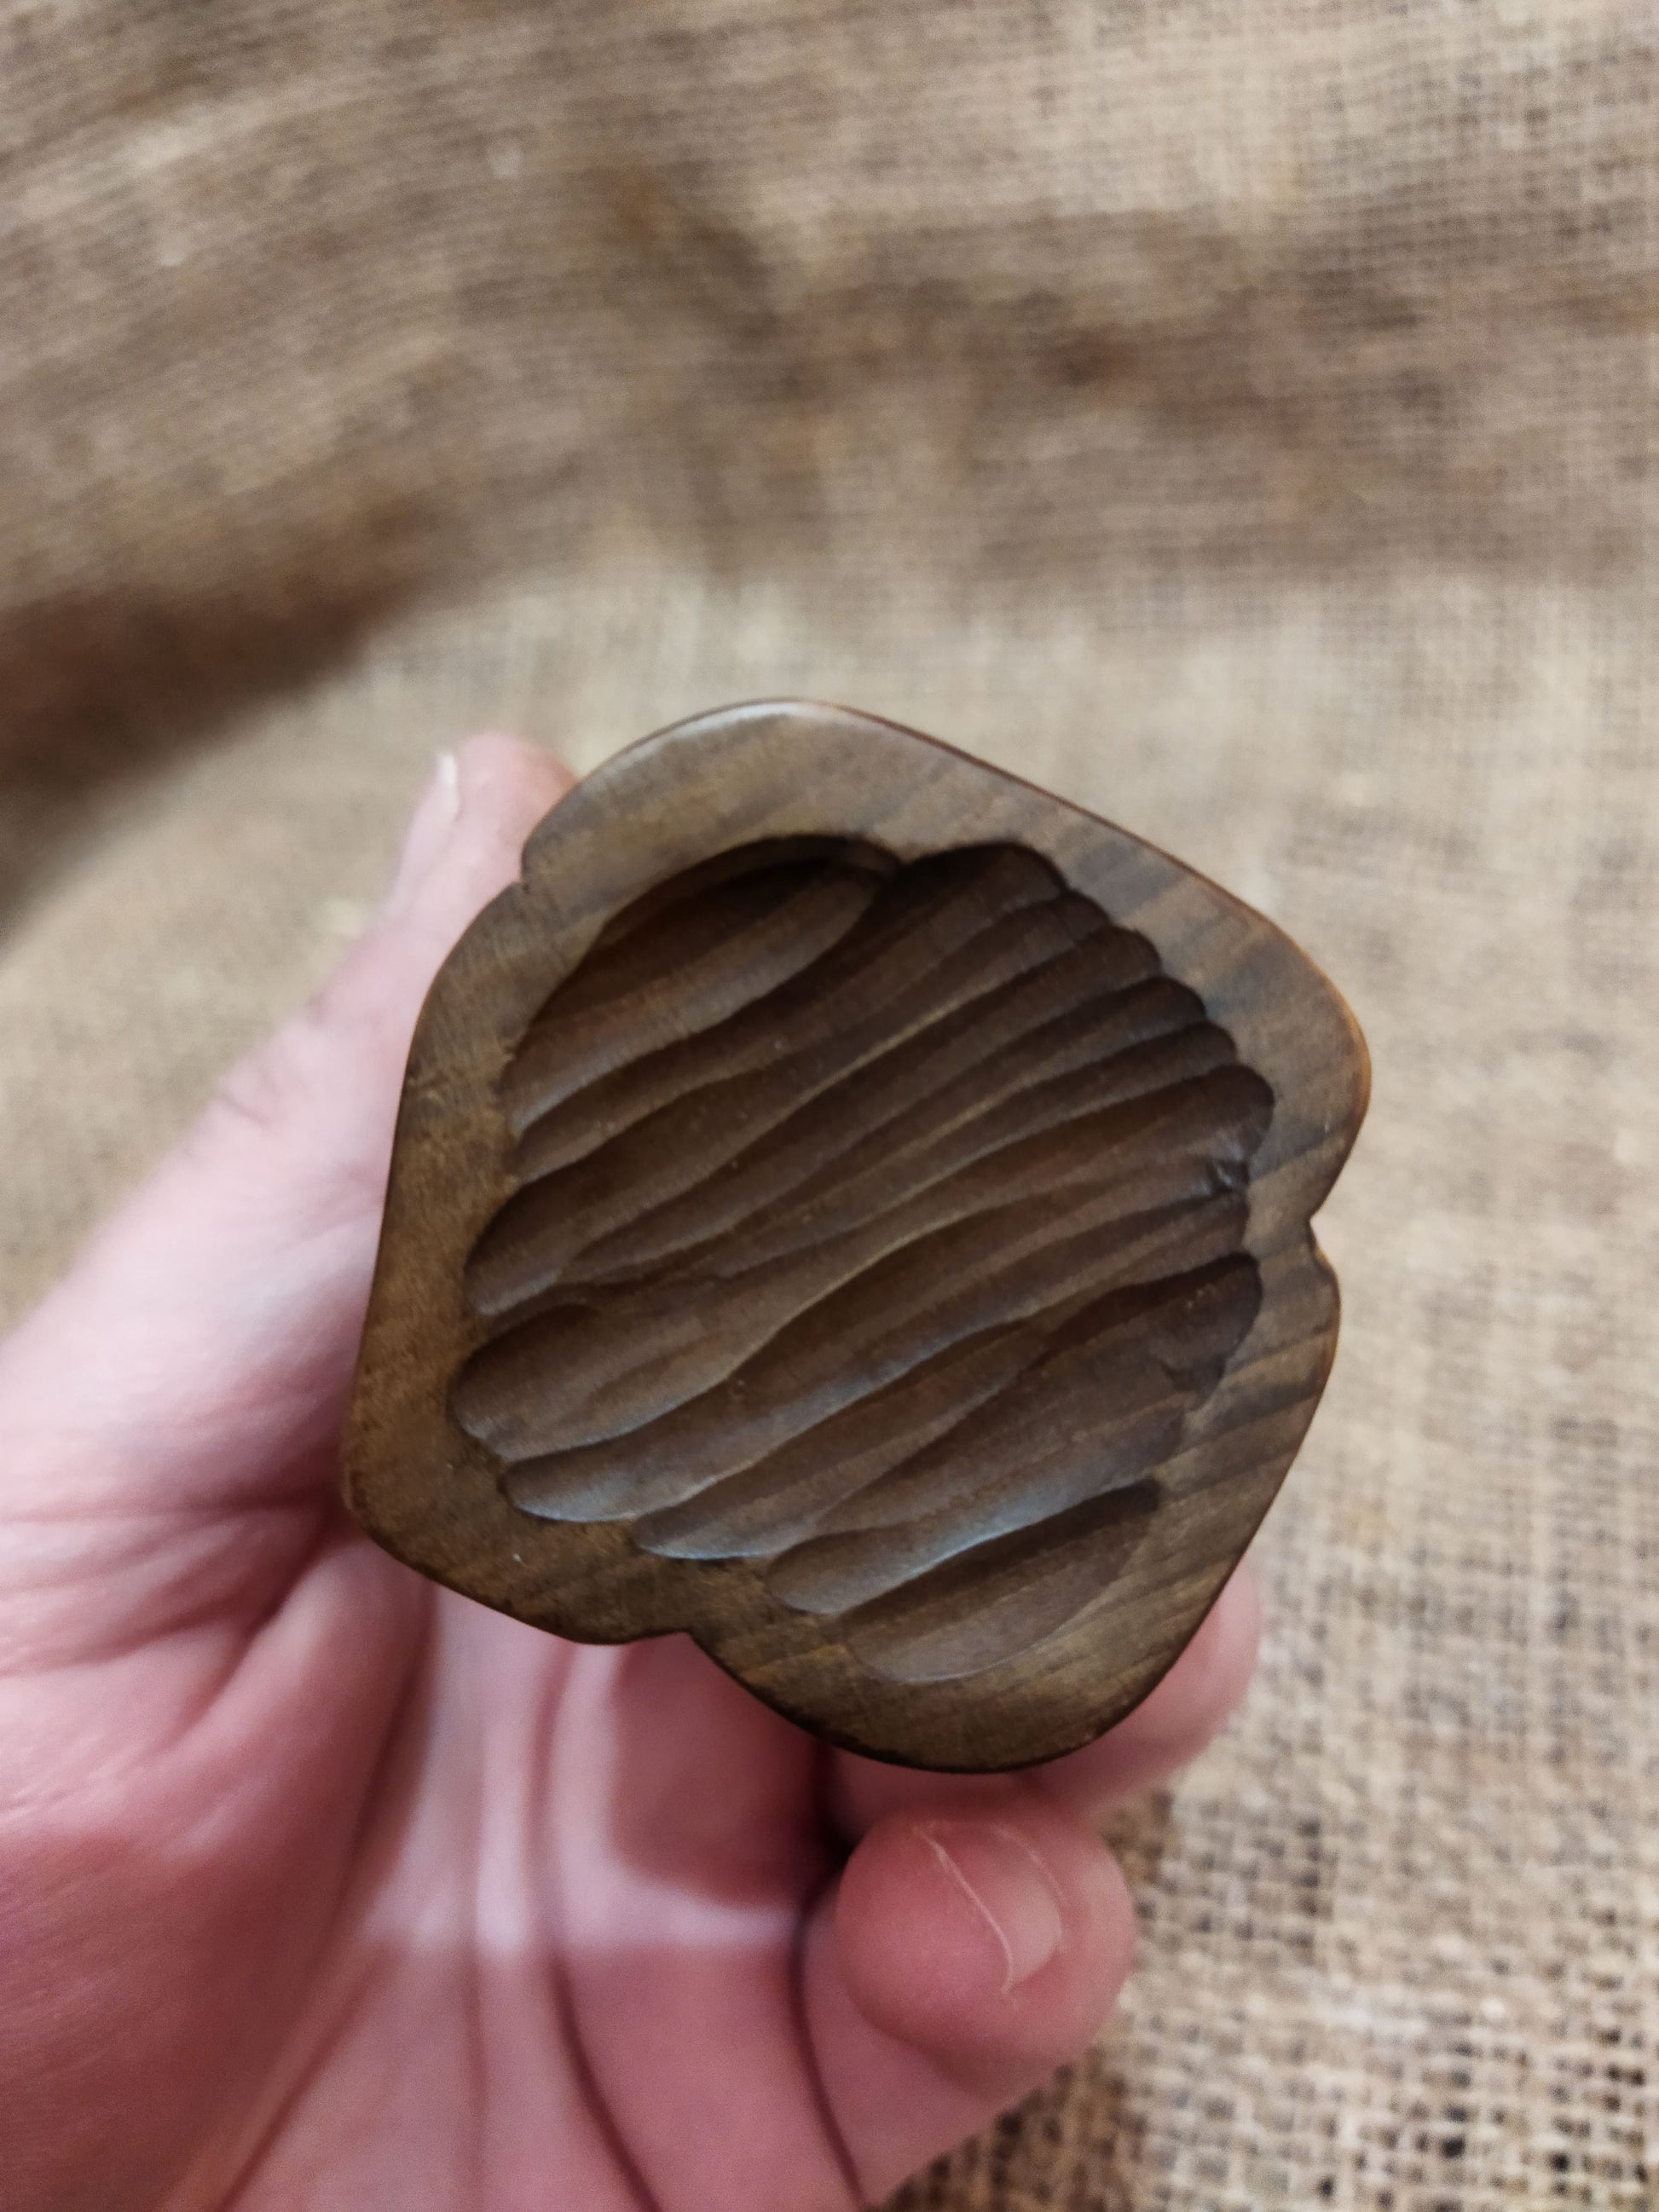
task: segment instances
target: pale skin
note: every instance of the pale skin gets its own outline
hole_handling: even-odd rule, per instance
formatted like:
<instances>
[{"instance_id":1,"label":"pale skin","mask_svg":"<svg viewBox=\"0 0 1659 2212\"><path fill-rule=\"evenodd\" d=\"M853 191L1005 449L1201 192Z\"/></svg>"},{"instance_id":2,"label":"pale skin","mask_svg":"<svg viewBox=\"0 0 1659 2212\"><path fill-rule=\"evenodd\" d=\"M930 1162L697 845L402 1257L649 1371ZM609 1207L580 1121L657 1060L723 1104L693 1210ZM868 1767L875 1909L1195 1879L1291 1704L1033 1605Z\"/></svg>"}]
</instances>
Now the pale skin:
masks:
<instances>
[{"instance_id":1,"label":"pale skin","mask_svg":"<svg viewBox=\"0 0 1659 2212\"><path fill-rule=\"evenodd\" d=\"M926 1777L827 1752L736 1687L683 1638L608 1651L568 1645L430 1586L356 1534L336 1502L336 1448L374 1255L400 1072L416 1009L441 958L483 902L514 876L522 838L570 781L549 757L504 738L477 738L441 771L419 808L387 906L317 1002L233 1073L199 1123L0 1354L0 2198L15 2212L841 2212L878 2197L1079 2054L1107 2016L1130 1965L1133 1911L1097 1818L1198 1753L1243 1694L1258 1635L1255 1589L1241 1572L1173 1671L1138 1711L1092 1747L1044 1770L984 1782Z\"/></svg>"}]
</instances>

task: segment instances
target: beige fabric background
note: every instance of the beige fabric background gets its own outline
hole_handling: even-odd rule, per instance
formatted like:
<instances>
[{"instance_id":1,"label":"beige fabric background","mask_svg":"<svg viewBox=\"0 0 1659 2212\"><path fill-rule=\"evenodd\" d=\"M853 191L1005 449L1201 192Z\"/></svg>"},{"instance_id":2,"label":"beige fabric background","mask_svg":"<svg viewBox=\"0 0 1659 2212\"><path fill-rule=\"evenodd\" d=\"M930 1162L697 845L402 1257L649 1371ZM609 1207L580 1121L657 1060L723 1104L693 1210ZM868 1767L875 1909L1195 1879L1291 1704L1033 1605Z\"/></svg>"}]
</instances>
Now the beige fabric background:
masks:
<instances>
[{"instance_id":1,"label":"beige fabric background","mask_svg":"<svg viewBox=\"0 0 1659 2212\"><path fill-rule=\"evenodd\" d=\"M517 726L586 764L660 721L744 695L805 690L919 722L1149 834L1267 908L1330 969L1369 1030L1374 1113L1322 1229L1346 1286L1346 1341L1326 1406L1262 1541L1274 1621L1254 1702L1222 1746L1121 1833L1145 1922L1144 1966L1099 2053L906 2197L911 2212L1249 2212L1332 2205L1380 2212L1659 2203L1659 1483L1656 1483L1656 868L1659 864L1659 30L1651 0L5 0L0 9L0 1298L19 1307L188 1115L224 1060L318 980L364 916L434 748L477 726Z\"/></svg>"}]
</instances>

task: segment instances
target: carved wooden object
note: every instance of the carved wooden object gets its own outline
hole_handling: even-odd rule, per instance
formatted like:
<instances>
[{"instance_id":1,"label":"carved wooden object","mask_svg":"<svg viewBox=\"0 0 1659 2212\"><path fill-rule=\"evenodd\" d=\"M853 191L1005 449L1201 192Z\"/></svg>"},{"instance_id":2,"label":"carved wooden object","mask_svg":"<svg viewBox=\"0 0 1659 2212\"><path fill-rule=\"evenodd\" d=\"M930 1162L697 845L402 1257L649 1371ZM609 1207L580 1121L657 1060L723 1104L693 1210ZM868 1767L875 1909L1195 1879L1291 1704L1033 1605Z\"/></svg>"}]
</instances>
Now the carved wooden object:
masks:
<instances>
[{"instance_id":1,"label":"carved wooden object","mask_svg":"<svg viewBox=\"0 0 1659 2212\"><path fill-rule=\"evenodd\" d=\"M1164 854L1060 801L911 732L843 710L786 703L730 710L648 738L589 777L532 836L521 879L471 928L433 986L412 1049L347 1453L348 1500L373 1535L426 1574L546 1629L601 1642L684 1629L759 1696L836 1742L921 1766L996 1770L1072 1749L1126 1714L1179 1655L1255 1531L1304 1434L1334 1353L1337 1291L1308 1226L1354 1139L1367 1091L1364 1043L1332 987L1277 928Z\"/></svg>"}]
</instances>

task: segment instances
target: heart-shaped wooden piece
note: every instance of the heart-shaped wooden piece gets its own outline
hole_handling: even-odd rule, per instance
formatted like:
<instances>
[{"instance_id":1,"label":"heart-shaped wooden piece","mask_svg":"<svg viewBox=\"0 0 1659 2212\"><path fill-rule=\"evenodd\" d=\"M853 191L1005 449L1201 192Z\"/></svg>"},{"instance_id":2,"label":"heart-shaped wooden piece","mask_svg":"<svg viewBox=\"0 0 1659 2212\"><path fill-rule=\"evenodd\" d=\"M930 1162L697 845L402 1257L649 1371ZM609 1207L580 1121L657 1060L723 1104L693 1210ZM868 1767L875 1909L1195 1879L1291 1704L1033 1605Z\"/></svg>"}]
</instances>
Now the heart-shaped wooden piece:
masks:
<instances>
[{"instance_id":1,"label":"heart-shaped wooden piece","mask_svg":"<svg viewBox=\"0 0 1659 2212\"><path fill-rule=\"evenodd\" d=\"M1368 1084L1364 1042L1333 988L1277 927L1130 834L912 732L843 710L785 702L738 708L676 726L623 752L580 786L531 837L522 878L471 927L435 980L412 1047L346 1449L347 1499L366 1528L399 1558L456 1589L550 1631L604 1643L684 1629L751 1691L803 1724L859 1751L925 1767L995 1771L1060 1754L1107 1729L1146 1694L1194 1633L1266 1511L1305 1432L1334 1354L1338 1296L1309 1227L1358 1128Z\"/></svg>"}]
</instances>

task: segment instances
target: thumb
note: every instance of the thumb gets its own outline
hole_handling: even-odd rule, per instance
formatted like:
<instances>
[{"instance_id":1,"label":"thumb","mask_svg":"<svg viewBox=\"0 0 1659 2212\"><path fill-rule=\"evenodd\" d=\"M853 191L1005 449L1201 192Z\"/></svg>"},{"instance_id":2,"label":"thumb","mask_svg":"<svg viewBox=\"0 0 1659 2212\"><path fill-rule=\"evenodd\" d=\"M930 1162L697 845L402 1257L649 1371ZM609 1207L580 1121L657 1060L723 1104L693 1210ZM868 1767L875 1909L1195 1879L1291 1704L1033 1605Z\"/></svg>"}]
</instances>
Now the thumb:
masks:
<instances>
[{"instance_id":1,"label":"thumb","mask_svg":"<svg viewBox=\"0 0 1659 2212\"><path fill-rule=\"evenodd\" d=\"M524 837L573 781L554 760L511 739L481 738L441 764L413 822L397 879L381 915L315 1001L230 1073L192 1132L94 1239L76 1267L0 1350L0 1510L17 1528L48 1516L58 1531L109 1532L314 1495L331 1462L372 1270L401 1073L416 1013L436 967L477 909L514 876Z\"/></svg>"}]
</instances>

